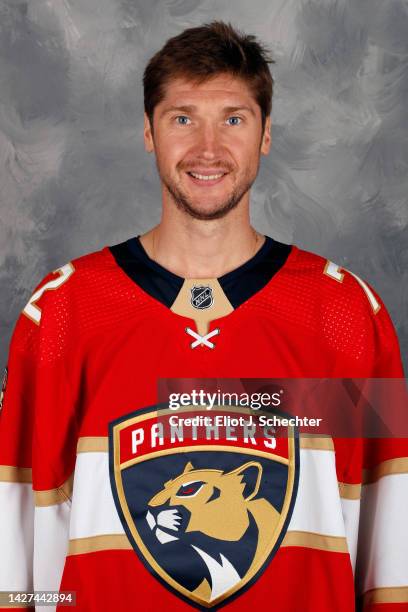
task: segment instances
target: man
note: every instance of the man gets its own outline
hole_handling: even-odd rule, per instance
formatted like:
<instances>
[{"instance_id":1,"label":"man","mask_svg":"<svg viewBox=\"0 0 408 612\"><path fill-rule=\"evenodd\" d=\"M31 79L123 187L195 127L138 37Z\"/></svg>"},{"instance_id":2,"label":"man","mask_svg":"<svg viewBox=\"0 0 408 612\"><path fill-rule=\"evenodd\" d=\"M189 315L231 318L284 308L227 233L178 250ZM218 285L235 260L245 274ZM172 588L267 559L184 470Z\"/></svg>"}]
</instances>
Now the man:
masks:
<instances>
[{"instance_id":1,"label":"man","mask_svg":"<svg viewBox=\"0 0 408 612\"><path fill-rule=\"evenodd\" d=\"M408 610L408 536L403 504L407 499L407 444L403 442L309 438L263 441L262 451L253 437L220 439L211 431L208 437L160 436L162 407L157 405L157 379L403 377L396 334L380 297L362 280L334 263L258 233L249 223L249 193L258 171L260 156L269 153L272 81L264 48L251 36L245 36L220 21L174 36L150 61L144 74L146 151L154 153L162 186L162 221L146 234L83 256L47 275L39 284L19 318L11 343L0 428L0 591L60 590L76 592L76 608L83 611L128 610L248 609L255 606L276 612L353 610L356 598L360 607L377 612Z\"/></svg>"}]
</instances>

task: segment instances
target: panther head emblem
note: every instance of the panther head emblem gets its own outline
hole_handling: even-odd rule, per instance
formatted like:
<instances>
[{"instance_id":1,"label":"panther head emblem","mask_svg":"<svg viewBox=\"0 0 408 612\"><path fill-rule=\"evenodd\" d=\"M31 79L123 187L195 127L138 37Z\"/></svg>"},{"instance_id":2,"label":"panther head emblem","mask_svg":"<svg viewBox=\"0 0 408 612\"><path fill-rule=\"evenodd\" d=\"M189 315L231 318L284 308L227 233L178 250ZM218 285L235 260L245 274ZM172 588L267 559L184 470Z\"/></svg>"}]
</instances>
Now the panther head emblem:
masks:
<instances>
[{"instance_id":1,"label":"panther head emblem","mask_svg":"<svg viewBox=\"0 0 408 612\"><path fill-rule=\"evenodd\" d=\"M177 542L192 548L201 560L201 567L206 568L196 590L199 595L210 601L228 590L240 581L251 566L264 551L277 525L280 515L270 502L263 498L257 498L262 475L262 465L256 461L250 461L227 473L217 469L194 469L192 462L187 463L182 473L165 483L163 488L150 499L146 515L147 524L160 544L164 546ZM241 555L244 549L250 554Z\"/></svg>"}]
</instances>

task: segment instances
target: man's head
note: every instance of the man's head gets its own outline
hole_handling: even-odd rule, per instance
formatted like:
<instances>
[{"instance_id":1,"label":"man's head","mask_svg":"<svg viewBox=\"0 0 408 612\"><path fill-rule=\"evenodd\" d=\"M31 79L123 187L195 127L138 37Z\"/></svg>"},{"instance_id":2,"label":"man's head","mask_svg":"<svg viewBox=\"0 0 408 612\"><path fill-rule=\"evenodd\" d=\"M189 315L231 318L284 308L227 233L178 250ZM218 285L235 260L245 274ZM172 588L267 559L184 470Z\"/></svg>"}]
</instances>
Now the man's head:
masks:
<instances>
[{"instance_id":1,"label":"man's head","mask_svg":"<svg viewBox=\"0 0 408 612\"><path fill-rule=\"evenodd\" d=\"M145 131L146 150L155 152L158 170L165 190L177 206L195 218L208 220L222 217L235 207L249 190L258 173L260 153L267 154L270 146L270 118L273 83L268 64L273 62L253 36L241 34L223 22L214 22L205 26L188 29L172 39L150 60L144 75Z\"/></svg>"}]
</instances>

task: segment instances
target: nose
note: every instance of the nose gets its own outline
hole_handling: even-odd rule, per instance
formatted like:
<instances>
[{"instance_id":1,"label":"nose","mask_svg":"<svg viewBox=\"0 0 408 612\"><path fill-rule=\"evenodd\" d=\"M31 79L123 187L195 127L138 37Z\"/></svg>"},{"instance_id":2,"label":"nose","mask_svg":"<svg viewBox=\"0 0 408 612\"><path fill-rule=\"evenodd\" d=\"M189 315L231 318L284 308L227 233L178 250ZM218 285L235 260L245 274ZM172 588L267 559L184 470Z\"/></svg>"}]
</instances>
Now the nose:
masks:
<instances>
[{"instance_id":1,"label":"nose","mask_svg":"<svg viewBox=\"0 0 408 612\"><path fill-rule=\"evenodd\" d=\"M220 156L221 150L220 134L217 126L209 122L205 122L200 128L198 139L197 148L200 155L203 159L212 160Z\"/></svg>"}]
</instances>

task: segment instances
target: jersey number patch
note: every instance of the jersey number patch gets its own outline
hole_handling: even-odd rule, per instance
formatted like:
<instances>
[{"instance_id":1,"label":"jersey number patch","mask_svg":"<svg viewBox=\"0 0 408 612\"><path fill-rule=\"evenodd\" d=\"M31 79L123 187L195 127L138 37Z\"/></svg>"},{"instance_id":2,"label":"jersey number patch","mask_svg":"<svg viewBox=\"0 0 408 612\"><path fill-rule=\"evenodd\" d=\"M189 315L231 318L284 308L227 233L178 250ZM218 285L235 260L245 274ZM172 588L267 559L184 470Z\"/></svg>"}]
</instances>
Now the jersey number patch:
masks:
<instances>
[{"instance_id":1,"label":"jersey number patch","mask_svg":"<svg viewBox=\"0 0 408 612\"><path fill-rule=\"evenodd\" d=\"M368 299L371 306L375 314L380 310L380 304L373 293L369 287L362 279L352 272L348 270L346 271L353 276L360 285ZM324 273L328 276L339 282L343 282L344 277L344 273L342 268L336 264L328 260L325 267Z\"/></svg>"},{"instance_id":2,"label":"jersey number patch","mask_svg":"<svg viewBox=\"0 0 408 612\"><path fill-rule=\"evenodd\" d=\"M55 270L54 273L59 273L58 277L47 282L32 295L22 312L35 323L38 325L40 323L42 311L40 307L36 303L41 297L45 291L56 289L68 280L75 270L74 265L70 262Z\"/></svg>"}]
</instances>

